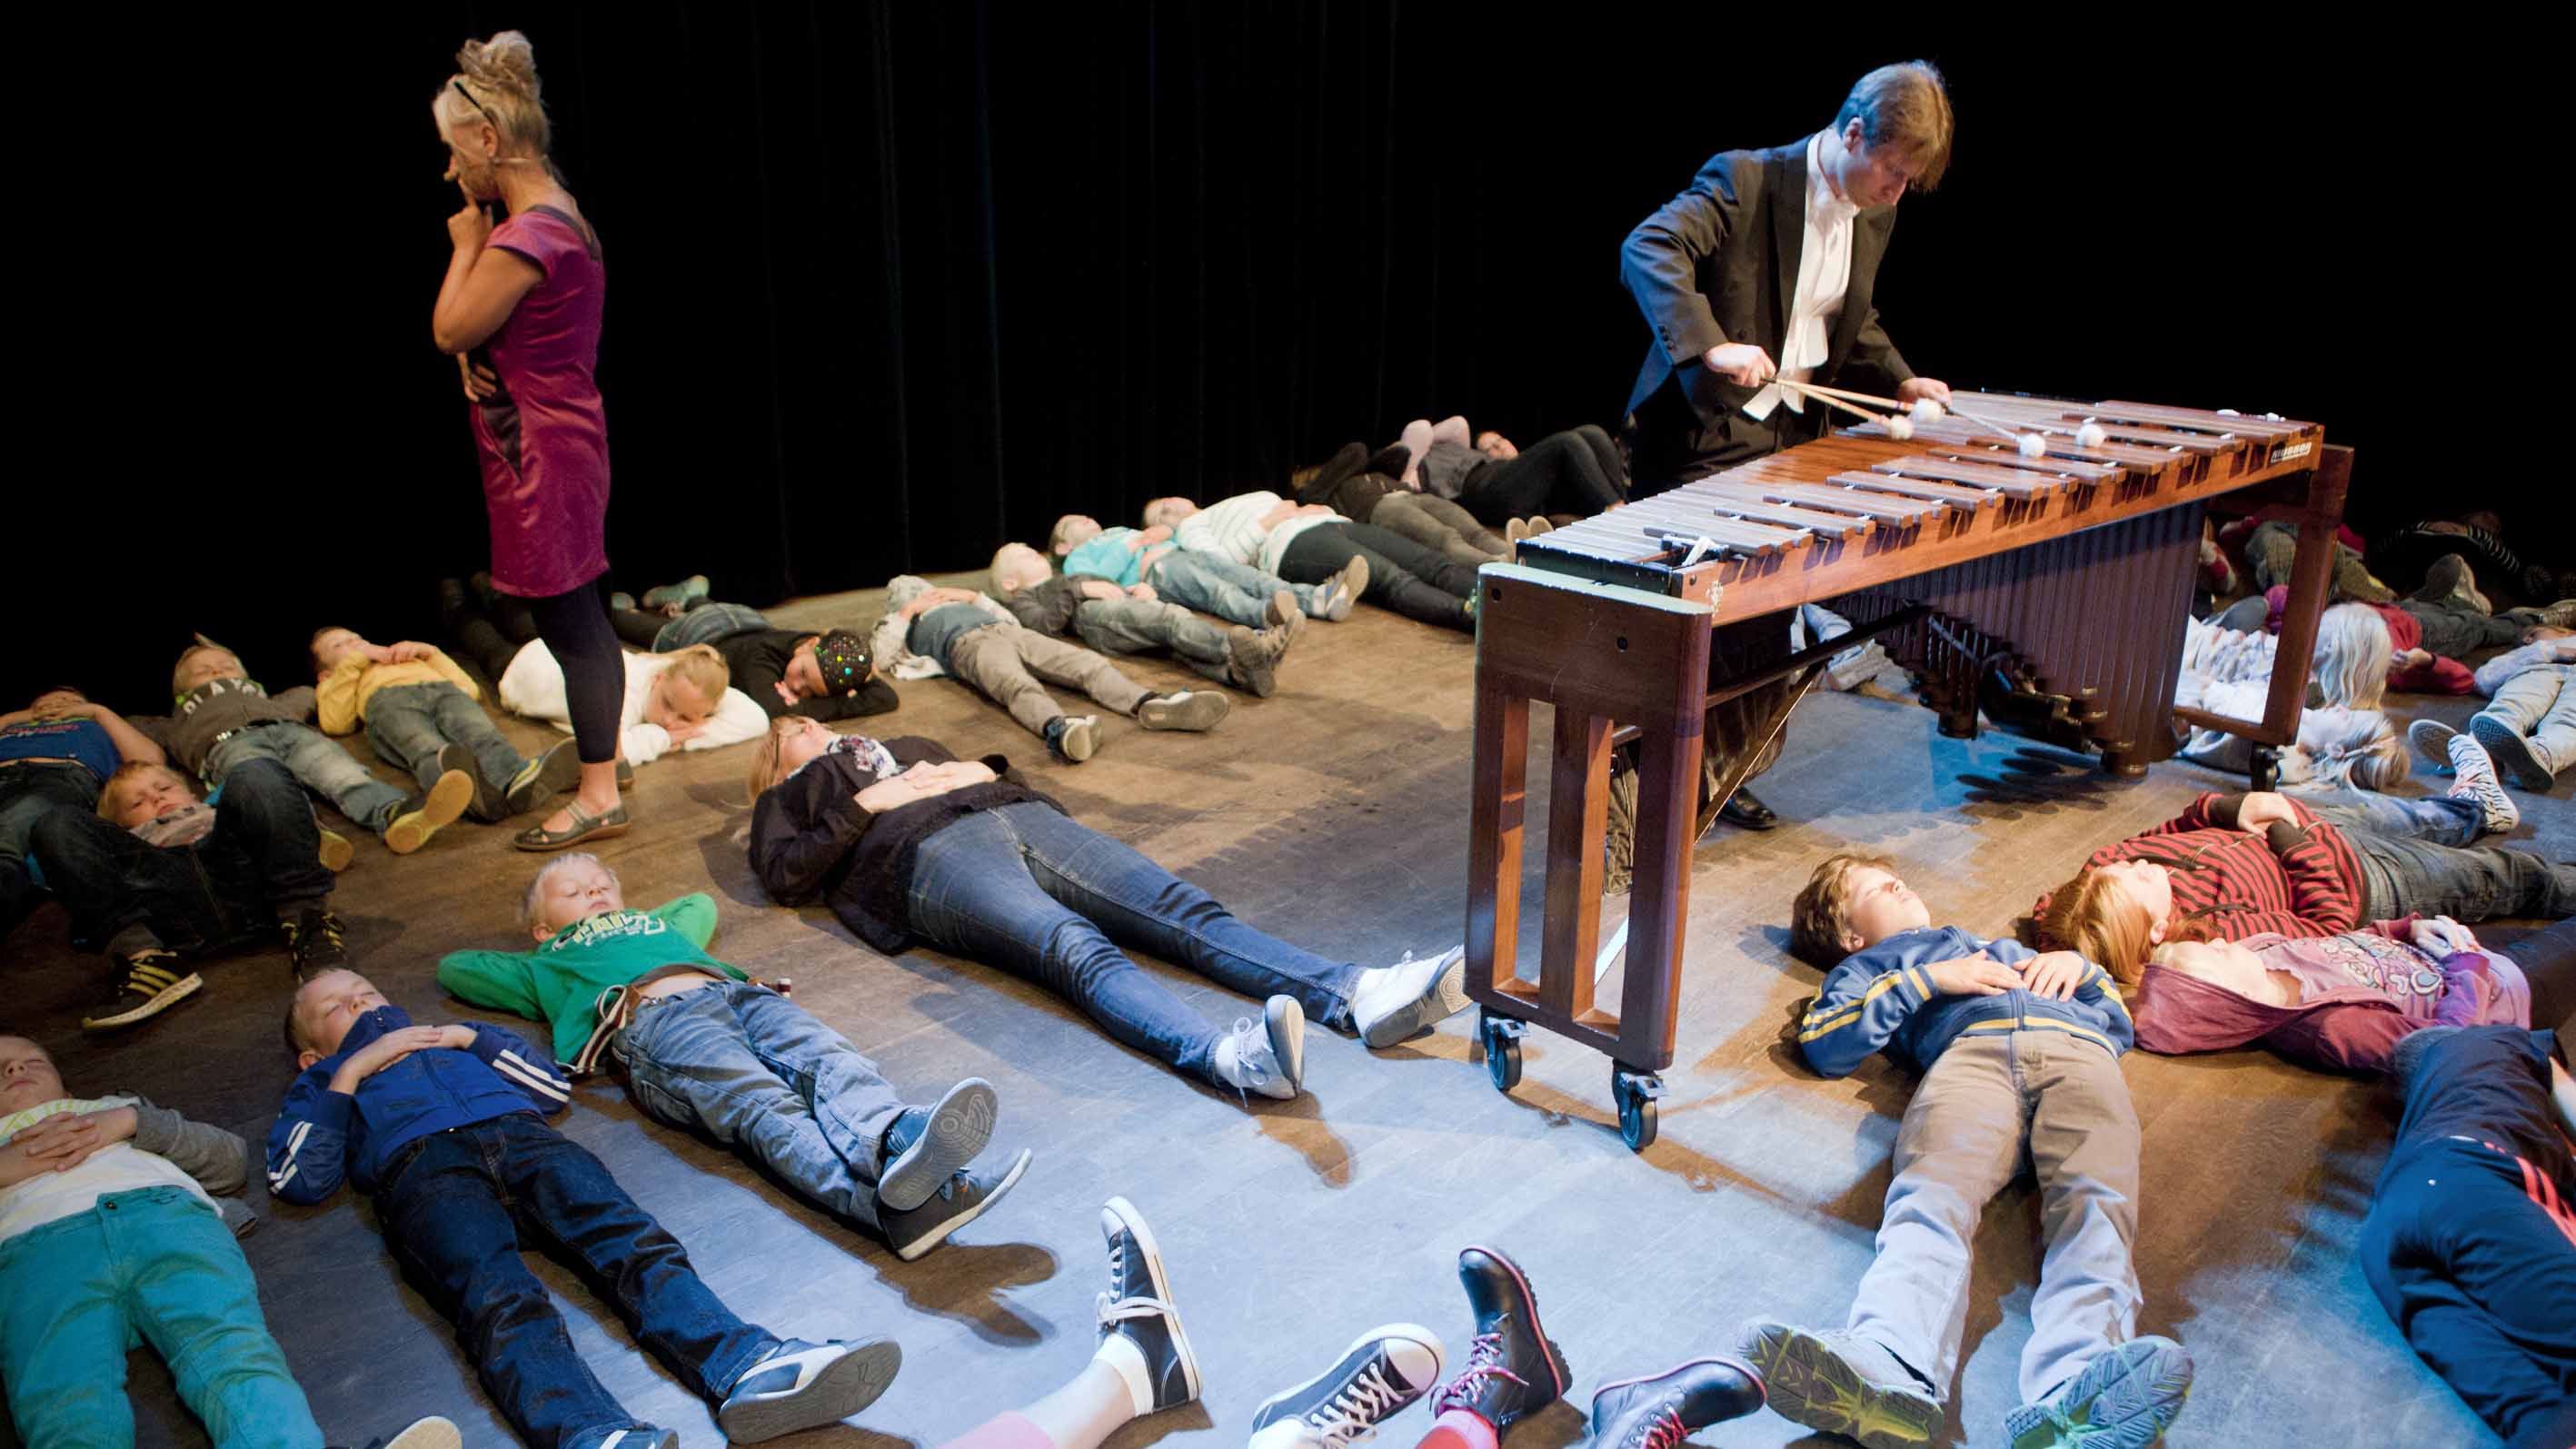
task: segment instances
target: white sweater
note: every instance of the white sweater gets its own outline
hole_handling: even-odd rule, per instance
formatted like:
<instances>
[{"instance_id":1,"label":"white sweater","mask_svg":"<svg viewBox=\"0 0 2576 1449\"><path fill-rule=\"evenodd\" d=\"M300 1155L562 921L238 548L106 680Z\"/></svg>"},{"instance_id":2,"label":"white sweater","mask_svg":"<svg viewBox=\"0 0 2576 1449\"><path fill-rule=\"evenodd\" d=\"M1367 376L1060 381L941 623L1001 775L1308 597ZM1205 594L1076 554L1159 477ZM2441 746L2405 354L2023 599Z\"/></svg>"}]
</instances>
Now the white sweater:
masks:
<instances>
[{"instance_id":1,"label":"white sweater","mask_svg":"<svg viewBox=\"0 0 2576 1449\"><path fill-rule=\"evenodd\" d=\"M1175 531L1176 539L1184 549L1223 556L1277 577L1285 551L1305 530L1326 524L1349 521L1338 514L1312 514L1294 517L1266 531L1261 527L1261 519L1282 502L1280 495L1266 491L1255 491L1224 499L1183 520Z\"/></svg>"},{"instance_id":2,"label":"white sweater","mask_svg":"<svg viewBox=\"0 0 2576 1449\"><path fill-rule=\"evenodd\" d=\"M522 647L498 683L500 701L507 710L571 733L564 675L560 666L542 641L533 641ZM642 719L653 684L677 655L625 653L626 686L621 713L620 754L636 766L650 762L671 749L671 737L665 728ZM769 728L769 719L760 707L738 689L729 688L701 733L686 741L683 748L693 751L712 749L757 738Z\"/></svg>"}]
</instances>

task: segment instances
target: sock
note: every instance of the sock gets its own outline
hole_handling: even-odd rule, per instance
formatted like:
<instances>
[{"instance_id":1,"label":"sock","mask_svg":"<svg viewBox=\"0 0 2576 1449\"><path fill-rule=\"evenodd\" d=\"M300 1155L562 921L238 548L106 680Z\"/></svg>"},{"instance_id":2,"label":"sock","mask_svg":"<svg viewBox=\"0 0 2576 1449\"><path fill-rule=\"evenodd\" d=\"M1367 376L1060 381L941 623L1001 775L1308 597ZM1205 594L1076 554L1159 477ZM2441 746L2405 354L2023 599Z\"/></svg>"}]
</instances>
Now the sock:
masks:
<instances>
[{"instance_id":1,"label":"sock","mask_svg":"<svg viewBox=\"0 0 2576 1449\"><path fill-rule=\"evenodd\" d=\"M1492 1426L1482 1417L1464 1409L1450 1409L1440 1414L1432 1428L1417 1444L1417 1449L1497 1449L1498 1440Z\"/></svg>"},{"instance_id":2,"label":"sock","mask_svg":"<svg viewBox=\"0 0 2576 1449\"><path fill-rule=\"evenodd\" d=\"M1124 1334L1112 1332L1105 1337L1095 1355L1095 1361L1111 1368L1120 1378L1129 1392L1136 1416L1141 1417L1153 1411L1154 1393L1141 1352Z\"/></svg>"}]
</instances>

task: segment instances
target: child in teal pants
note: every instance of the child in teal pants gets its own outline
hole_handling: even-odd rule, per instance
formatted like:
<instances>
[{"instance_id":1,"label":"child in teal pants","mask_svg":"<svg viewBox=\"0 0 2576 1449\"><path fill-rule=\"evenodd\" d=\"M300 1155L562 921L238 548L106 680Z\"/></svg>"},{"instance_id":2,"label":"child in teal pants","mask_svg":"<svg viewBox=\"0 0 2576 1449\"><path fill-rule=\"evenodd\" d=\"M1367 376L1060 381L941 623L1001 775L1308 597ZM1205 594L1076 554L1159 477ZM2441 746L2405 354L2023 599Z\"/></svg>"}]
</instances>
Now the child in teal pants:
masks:
<instances>
[{"instance_id":1,"label":"child in teal pants","mask_svg":"<svg viewBox=\"0 0 2576 1449\"><path fill-rule=\"evenodd\" d=\"M134 1425L125 1385L127 1353L146 1341L168 1362L181 1397L221 1449L319 1449L324 1439L261 1314L253 1275L213 1194L237 1193L246 1181L250 1154L242 1138L131 1097L71 1099L49 1057L30 1040L0 1035L0 1370L18 1436L29 1445L133 1445ZM250 1215L235 1201L230 1211L246 1224Z\"/></svg>"}]
</instances>

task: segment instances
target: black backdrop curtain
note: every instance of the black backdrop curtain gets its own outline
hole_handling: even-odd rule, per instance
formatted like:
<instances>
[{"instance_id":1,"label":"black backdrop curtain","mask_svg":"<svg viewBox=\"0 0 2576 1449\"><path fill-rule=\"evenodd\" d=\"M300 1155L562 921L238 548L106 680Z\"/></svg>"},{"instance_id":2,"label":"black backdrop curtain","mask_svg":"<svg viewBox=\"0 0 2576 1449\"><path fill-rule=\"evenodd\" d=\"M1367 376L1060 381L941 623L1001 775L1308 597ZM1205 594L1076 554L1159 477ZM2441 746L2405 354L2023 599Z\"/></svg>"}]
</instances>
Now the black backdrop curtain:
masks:
<instances>
[{"instance_id":1,"label":"black backdrop curtain","mask_svg":"<svg viewBox=\"0 0 2576 1449\"><path fill-rule=\"evenodd\" d=\"M1446 7L1406 4L475 4L234 13L202 32L82 36L122 69L114 162L45 292L21 511L58 619L9 652L9 704L40 679L73 678L133 708L153 706L189 629L235 642L273 686L297 681L309 630L336 621L385 639L428 632L430 583L486 561L479 488L453 364L430 349L427 324L456 200L426 106L460 40L515 26L534 39L564 172L603 237L611 282L603 364L615 477L609 544L621 588L704 570L724 597L759 603L980 563L1006 538L1037 539L1063 510L1127 517L1149 496L1263 487L1350 437L1387 440L1408 417L1459 412L1523 438L1617 415L1647 336L1616 276L1619 240L1720 147L1780 144L1822 125L1862 69L1923 54L1950 73L1960 129L1951 182L1906 204L1878 290L1889 328L1918 368L1960 384L2282 411L2363 448L2357 514L2386 518L2424 493L2563 510L2563 490L2457 461L2484 404L2462 374L2520 374L2545 295L2496 270L2494 219L2546 201L2535 175L2557 142L2512 118L2543 58L2499 53L2480 40L2175 22L2088 39L2059 21L1886 29L1859 17L1748 21L1737 7ZM2529 236L2526 262L2554 282L2553 248Z\"/></svg>"}]
</instances>

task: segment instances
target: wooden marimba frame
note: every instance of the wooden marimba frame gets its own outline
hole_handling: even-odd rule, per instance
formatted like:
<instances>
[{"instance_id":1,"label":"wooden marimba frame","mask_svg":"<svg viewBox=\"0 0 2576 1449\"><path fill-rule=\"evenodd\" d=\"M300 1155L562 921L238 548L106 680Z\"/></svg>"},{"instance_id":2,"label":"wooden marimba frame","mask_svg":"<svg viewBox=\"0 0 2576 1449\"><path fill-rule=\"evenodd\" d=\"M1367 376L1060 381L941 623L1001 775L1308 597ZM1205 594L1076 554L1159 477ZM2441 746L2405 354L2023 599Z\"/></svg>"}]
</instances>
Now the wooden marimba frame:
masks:
<instances>
[{"instance_id":1,"label":"wooden marimba frame","mask_svg":"<svg viewBox=\"0 0 2576 1449\"><path fill-rule=\"evenodd\" d=\"M1490 1075L1500 1091L1518 1085L1521 1036L1534 1024L1609 1055L1622 1135L1639 1152L1655 1140L1662 1071L1673 1061L1692 849L1739 778L1701 789L1704 722L1715 705L1786 678L1793 707L1833 655L1880 634L1925 655L1927 693L1951 734L1976 732L1976 679L2008 662L2025 678L2067 687L2047 692L2116 773L2134 775L2174 751L2173 720L2239 733L2256 743L2253 786L2270 789L2280 748L2294 742L2351 461L2312 424L2167 408L1961 393L1961 405L2046 439L2046 456L2025 457L1986 430L1949 418L1899 443L1873 425L1810 443L1521 543L1517 562L1481 569L1465 977ZM2202 502L2286 502L2300 535L2265 717L2248 722L2172 706ZM1596 997L1612 749L1633 740L1638 772L1634 866L1623 981L1615 1008ZM1879 609L1848 634L1742 671L1711 667L1717 628L1844 596ZM1531 702L1554 708L1539 978L1518 974ZM1935 695L1934 655L1971 676L1967 699ZM2105 618L2086 587L2114 589L2128 612ZM1994 648L1999 622L2042 642ZM2027 585L1997 587L2016 559L2027 561ZM2109 433L2096 447L2074 441L2085 420ZM2144 609L2152 624L2143 636L2118 631ZM2131 556L2145 561L2125 574L2104 565Z\"/></svg>"}]
</instances>

